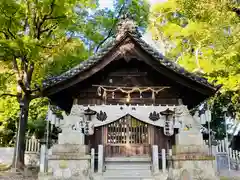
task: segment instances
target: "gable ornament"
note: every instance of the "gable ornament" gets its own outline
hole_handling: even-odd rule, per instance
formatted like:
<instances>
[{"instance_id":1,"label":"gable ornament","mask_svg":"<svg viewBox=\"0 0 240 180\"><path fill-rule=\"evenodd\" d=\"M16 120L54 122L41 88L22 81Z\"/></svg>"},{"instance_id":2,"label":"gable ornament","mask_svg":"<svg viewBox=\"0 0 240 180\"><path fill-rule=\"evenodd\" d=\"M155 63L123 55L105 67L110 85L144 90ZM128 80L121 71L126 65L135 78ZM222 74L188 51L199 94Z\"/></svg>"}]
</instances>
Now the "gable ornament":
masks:
<instances>
[{"instance_id":1,"label":"gable ornament","mask_svg":"<svg viewBox=\"0 0 240 180\"><path fill-rule=\"evenodd\" d=\"M134 44L132 43L127 43L119 47L119 53L120 53L122 57L124 57L125 60L128 61L133 57L133 54L132 53L134 48Z\"/></svg>"}]
</instances>

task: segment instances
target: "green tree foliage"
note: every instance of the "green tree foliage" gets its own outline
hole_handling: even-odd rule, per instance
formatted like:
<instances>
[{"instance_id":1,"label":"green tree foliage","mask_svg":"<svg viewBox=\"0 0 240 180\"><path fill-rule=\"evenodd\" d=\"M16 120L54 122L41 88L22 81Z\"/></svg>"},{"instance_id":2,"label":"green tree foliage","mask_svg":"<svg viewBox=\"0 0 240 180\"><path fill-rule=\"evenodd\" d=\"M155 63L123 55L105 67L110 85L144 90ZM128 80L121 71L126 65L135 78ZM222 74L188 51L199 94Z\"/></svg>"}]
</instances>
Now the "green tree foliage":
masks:
<instances>
[{"instance_id":1,"label":"green tree foliage","mask_svg":"<svg viewBox=\"0 0 240 180\"><path fill-rule=\"evenodd\" d=\"M114 8L112 9L107 8L103 9L98 8L98 2L97 4L97 8L90 10L92 11L82 9L81 12L78 12L78 19L79 27L82 27L81 30L75 31L74 36L75 37L82 42L82 44L73 42L74 46L70 46L66 47L57 52L51 57L52 61L48 64L44 70L48 76L54 76L66 71L72 67L73 67L83 60L87 59L90 56L98 49L102 47L107 39L112 37L115 33L115 28L121 14L129 13L133 18L136 22L140 28L140 30L145 31L146 27L147 27L150 7L147 0L132 0L130 1L114 0ZM81 24L82 19L84 19L85 24ZM81 50L85 47L85 51Z\"/></svg>"},{"instance_id":2,"label":"green tree foliage","mask_svg":"<svg viewBox=\"0 0 240 180\"><path fill-rule=\"evenodd\" d=\"M167 49L167 56L186 68L193 72L199 73L217 84L223 84L221 91L222 94L215 97L213 101L213 127L217 128L217 124L221 124L219 117L223 120L222 107L227 106L230 113L235 116L239 116L239 106L240 102L239 98L240 86L240 17L237 11L239 4L229 1L220 1L214 0L210 1L202 0L169 0L166 2L157 4L152 8L149 29L156 40L163 40L167 41L170 48Z\"/></svg>"},{"instance_id":3,"label":"green tree foliage","mask_svg":"<svg viewBox=\"0 0 240 180\"><path fill-rule=\"evenodd\" d=\"M34 134L39 138L43 137L43 132L45 128L44 120L46 116L48 101L45 99L39 99L41 96L41 84L43 79L49 77L57 75L73 67L83 60L87 59L93 52L99 43L103 41L110 31L114 32L114 27L116 23L120 9L123 6L135 14L135 18L140 26L144 28L146 27L149 8L148 2L141 0L137 0L126 2L120 0L115 2L115 9L97 9L98 1L84 0L22 0L18 1L12 0L1 0L0 5L0 84L0 134L3 145L11 145L16 135L16 129L20 126L20 149L18 157L19 167L23 162L25 131L29 135ZM20 121L18 119L20 113Z\"/></svg>"},{"instance_id":4,"label":"green tree foliage","mask_svg":"<svg viewBox=\"0 0 240 180\"><path fill-rule=\"evenodd\" d=\"M29 107L34 106L29 103L34 99L41 96L41 88L39 84L43 76L41 72L51 59L50 58L54 54L68 46L73 46L82 42L72 36L75 31L81 31L81 25L85 24L84 19L80 20L79 19L78 13L81 13L81 9L94 8L95 5L90 1L81 0L83 1L47 0L36 1L30 0L23 0L19 1L11 0L4 0L0 2L0 48L1 66L5 67L3 71L11 72L15 77L9 85L13 88L7 87L10 92L2 94L2 96L8 95L16 97L19 104L20 112L20 117L18 125L19 133L19 147L16 152L18 155L17 163L20 168L24 163L24 158L25 136L26 129L29 111ZM41 103L39 100L37 104Z\"/></svg>"}]
</instances>

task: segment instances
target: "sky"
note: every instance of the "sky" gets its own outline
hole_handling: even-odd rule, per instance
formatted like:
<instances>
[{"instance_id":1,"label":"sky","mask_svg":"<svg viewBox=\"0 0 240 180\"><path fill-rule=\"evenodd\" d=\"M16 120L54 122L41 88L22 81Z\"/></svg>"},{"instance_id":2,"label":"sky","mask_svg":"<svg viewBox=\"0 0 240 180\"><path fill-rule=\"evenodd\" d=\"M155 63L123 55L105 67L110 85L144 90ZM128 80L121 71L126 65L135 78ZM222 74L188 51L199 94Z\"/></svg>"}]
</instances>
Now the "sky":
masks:
<instances>
[{"instance_id":1,"label":"sky","mask_svg":"<svg viewBox=\"0 0 240 180\"><path fill-rule=\"evenodd\" d=\"M113 8L113 0L99 0L100 6L100 8L111 8L109 9ZM163 1L164 0L149 0L149 1L151 5L155 3Z\"/></svg>"}]
</instances>

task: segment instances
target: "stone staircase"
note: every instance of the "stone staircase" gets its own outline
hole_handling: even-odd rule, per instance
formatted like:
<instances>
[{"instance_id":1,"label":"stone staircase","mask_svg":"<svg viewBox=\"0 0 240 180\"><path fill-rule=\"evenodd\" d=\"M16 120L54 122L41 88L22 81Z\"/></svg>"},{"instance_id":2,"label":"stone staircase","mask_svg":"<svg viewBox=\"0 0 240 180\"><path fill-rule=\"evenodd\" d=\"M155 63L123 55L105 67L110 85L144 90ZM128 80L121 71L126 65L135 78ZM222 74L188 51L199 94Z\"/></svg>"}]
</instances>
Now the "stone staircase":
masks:
<instances>
[{"instance_id":1,"label":"stone staircase","mask_svg":"<svg viewBox=\"0 0 240 180\"><path fill-rule=\"evenodd\" d=\"M151 162L150 158L106 158L105 165L105 171L103 174L104 180L152 180L154 179L152 175L151 168Z\"/></svg>"}]
</instances>

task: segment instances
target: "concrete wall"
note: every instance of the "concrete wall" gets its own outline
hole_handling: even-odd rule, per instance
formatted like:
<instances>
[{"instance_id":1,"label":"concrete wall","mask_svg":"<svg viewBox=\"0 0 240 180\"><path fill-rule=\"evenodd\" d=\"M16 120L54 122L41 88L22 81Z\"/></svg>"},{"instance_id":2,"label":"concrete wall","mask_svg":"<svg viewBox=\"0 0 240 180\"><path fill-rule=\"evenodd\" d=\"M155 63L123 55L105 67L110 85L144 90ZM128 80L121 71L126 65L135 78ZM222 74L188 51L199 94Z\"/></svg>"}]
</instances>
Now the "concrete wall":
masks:
<instances>
[{"instance_id":1,"label":"concrete wall","mask_svg":"<svg viewBox=\"0 0 240 180\"><path fill-rule=\"evenodd\" d=\"M13 159L14 147L0 147L0 163L7 164L11 164Z\"/></svg>"},{"instance_id":2,"label":"concrete wall","mask_svg":"<svg viewBox=\"0 0 240 180\"><path fill-rule=\"evenodd\" d=\"M0 163L6 164L8 165L12 164L13 156L14 152L14 148L12 147L0 147ZM25 152L25 165L36 166L40 165L39 164L39 153L37 152Z\"/></svg>"}]
</instances>

